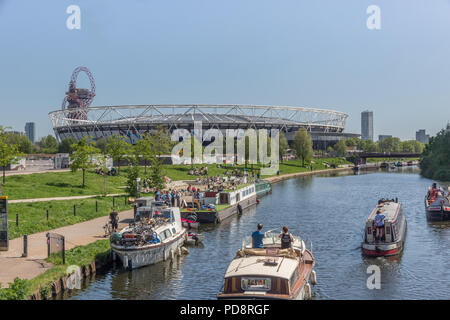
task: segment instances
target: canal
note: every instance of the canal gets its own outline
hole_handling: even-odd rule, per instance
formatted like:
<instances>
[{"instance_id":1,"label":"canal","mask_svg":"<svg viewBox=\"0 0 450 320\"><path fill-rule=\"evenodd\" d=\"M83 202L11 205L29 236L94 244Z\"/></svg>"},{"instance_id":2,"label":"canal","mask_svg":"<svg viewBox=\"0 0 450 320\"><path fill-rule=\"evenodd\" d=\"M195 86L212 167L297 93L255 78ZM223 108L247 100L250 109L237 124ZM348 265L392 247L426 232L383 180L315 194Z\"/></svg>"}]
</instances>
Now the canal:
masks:
<instances>
[{"instance_id":1,"label":"canal","mask_svg":"<svg viewBox=\"0 0 450 320\"><path fill-rule=\"evenodd\" d=\"M313 253L317 261L316 268L318 284L313 289L314 299L450 299L450 223L427 223L423 201L424 195L432 181L421 177L418 173L418 169L409 167L392 172L378 172L356 175L347 173L319 176L310 176L283 181L274 185L272 194L264 197L256 208L215 226L202 226L201 231L205 236L204 247L189 247L190 254L177 259L174 263L167 262L129 272L115 268L84 283L83 288L64 297L70 299L214 299L222 285L224 272L240 246L242 238L250 234L260 222L264 224L264 230L275 229L280 230L283 225L289 226L291 232L310 239L313 244ZM408 226L405 249L399 258L366 258L361 255L360 244L362 240L365 219L376 204L378 199L383 198L398 198L402 203ZM368 276L367 267L374 264L381 268L381 289L369 290L366 284Z\"/></svg>"}]
</instances>

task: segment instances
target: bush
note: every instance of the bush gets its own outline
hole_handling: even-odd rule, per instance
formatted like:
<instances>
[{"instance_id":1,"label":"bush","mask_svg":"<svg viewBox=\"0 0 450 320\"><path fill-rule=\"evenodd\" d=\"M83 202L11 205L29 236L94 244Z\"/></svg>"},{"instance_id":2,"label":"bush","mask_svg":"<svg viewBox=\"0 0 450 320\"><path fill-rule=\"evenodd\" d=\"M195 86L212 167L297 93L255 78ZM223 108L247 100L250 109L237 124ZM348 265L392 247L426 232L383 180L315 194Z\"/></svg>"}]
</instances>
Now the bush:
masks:
<instances>
[{"instance_id":1,"label":"bush","mask_svg":"<svg viewBox=\"0 0 450 320\"><path fill-rule=\"evenodd\" d=\"M26 300L29 294L29 284L28 280L22 279L15 277L14 282L9 284L9 288L0 289L0 300Z\"/></svg>"}]
</instances>

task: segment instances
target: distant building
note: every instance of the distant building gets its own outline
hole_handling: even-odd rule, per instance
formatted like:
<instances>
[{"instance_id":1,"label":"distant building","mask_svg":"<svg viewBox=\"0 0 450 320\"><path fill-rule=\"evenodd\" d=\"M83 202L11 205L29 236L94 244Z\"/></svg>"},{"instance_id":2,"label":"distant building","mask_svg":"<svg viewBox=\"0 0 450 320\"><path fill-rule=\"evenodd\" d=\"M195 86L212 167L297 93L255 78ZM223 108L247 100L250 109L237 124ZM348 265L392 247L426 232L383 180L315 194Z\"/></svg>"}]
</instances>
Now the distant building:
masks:
<instances>
[{"instance_id":1,"label":"distant building","mask_svg":"<svg viewBox=\"0 0 450 320\"><path fill-rule=\"evenodd\" d=\"M12 130L9 131L5 130L6 133L21 135L25 135L26 134L22 131L18 131Z\"/></svg>"},{"instance_id":2,"label":"distant building","mask_svg":"<svg viewBox=\"0 0 450 320\"><path fill-rule=\"evenodd\" d=\"M421 129L416 132L416 140L422 143L428 143L429 141L429 135L426 134L425 129Z\"/></svg>"},{"instance_id":3,"label":"distant building","mask_svg":"<svg viewBox=\"0 0 450 320\"><path fill-rule=\"evenodd\" d=\"M25 126L25 131L26 135L33 144L35 141L36 130L35 129L35 123L33 122L27 122Z\"/></svg>"},{"instance_id":4,"label":"distant building","mask_svg":"<svg viewBox=\"0 0 450 320\"><path fill-rule=\"evenodd\" d=\"M369 140L373 141L373 132L374 134L373 127L373 111L363 111L361 114L361 139L365 140Z\"/></svg>"},{"instance_id":5,"label":"distant building","mask_svg":"<svg viewBox=\"0 0 450 320\"><path fill-rule=\"evenodd\" d=\"M378 137L378 141L382 141L388 138L392 138L392 135L379 135Z\"/></svg>"}]
</instances>

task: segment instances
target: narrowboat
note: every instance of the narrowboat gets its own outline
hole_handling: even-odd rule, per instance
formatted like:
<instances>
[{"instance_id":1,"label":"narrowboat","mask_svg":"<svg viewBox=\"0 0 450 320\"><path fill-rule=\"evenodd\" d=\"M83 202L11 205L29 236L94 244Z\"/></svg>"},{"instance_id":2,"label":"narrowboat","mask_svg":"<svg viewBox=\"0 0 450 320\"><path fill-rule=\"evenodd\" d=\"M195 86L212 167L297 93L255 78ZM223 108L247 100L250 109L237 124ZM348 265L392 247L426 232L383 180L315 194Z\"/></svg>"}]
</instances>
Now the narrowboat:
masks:
<instances>
[{"instance_id":1,"label":"narrowboat","mask_svg":"<svg viewBox=\"0 0 450 320\"><path fill-rule=\"evenodd\" d=\"M307 249L304 241L299 237L294 236L294 242L291 248L285 249L281 249L281 244L278 234L268 233L263 240L264 248L258 249L252 249L251 240L251 236L244 239L241 249L237 251L236 257L232 260L225 273L223 287L216 297L221 300L252 299L302 300L312 298L311 284L316 285L316 275L314 270L315 260L311 251Z\"/></svg>"},{"instance_id":2,"label":"narrowboat","mask_svg":"<svg viewBox=\"0 0 450 320\"><path fill-rule=\"evenodd\" d=\"M256 194L257 198L260 198L272 192L272 190L270 182L264 180L260 180L262 181L255 183Z\"/></svg>"},{"instance_id":3,"label":"narrowboat","mask_svg":"<svg viewBox=\"0 0 450 320\"><path fill-rule=\"evenodd\" d=\"M137 268L153 264L173 258L175 254L180 254L180 250L187 238L186 229L182 227L181 218L179 208L158 206L155 205L150 208L146 207L140 207L138 212L140 220L131 224L123 229L119 232L113 234L110 238L110 243L114 261L118 257L122 263L124 268L131 270Z\"/></svg>"},{"instance_id":4,"label":"narrowboat","mask_svg":"<svg viewBox=\"0 0 450 320\"><path fill-rule=\"evenodd\" d=\"M180 216L184 219L190 220L202 223L218 223L234 215L242 213L246 208L256 205L256 200L257 198L255 184L250 184L238 188L240 189L217 192L213 196L207 197L213 192L204 192L205 198L204 196L201 200L202 205L200 209L194 208L183 208ZM217 205L221 206L220 210L217 209Z\"/></svg>"},{"instance_id":5,"label":"narrowboat","mask_svg":"<svg viewBox=\"0 0 450 320\"><path fill-rule=\"evenodd\" d=\"M441 188L434 192L430 189L425 197L425 206L428 220L450 220L450 186L449 188L449 192L446 196L443 189Z\"/></svg>"},{"instance_id":6,"label":"narrowboat","mask_svg":"<svg viewBox=\"0 0 450 320\"><path fill-rule=\"evenodd\" d=\"M400 254L403 249L406 236L407 222L402 210L402 205L397 200L381 199L378 204L366 220L364 238L362 245L363 254L370 256L391 256ZM378 210L384 218L384 226L380 228L381 238L376 239L376 229L374 221L375 221Z\"/></svg>"}]
</instances>

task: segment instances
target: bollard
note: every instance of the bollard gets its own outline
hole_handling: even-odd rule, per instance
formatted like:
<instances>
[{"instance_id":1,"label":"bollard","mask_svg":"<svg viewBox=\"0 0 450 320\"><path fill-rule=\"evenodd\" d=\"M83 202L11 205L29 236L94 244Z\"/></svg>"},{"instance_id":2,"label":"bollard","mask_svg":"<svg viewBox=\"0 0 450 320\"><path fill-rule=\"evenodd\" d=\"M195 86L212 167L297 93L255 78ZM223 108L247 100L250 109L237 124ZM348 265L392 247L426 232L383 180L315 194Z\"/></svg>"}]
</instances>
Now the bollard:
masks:
<instances>
[{"instance_id":1,"label":"bollard","mask_svg":"<svg viewBox=\"0 0 450 320\"><path fill-rule=\"evenodd\" d=\"M76 216L76 205L74 205L73 208L74 216Z\"/></svg>"},{"instance_id":2,"label":"bollard","mask_svg":"<svg viewBox=\"0 0 450 320\"><path fill-rule=\"evenodd\" d=\"M16 214L16 225L18 228L19 224L19 214Z\"/></svg>"},{"instance_id":3,"label":"bollard","mask_svg":"<svg viewBox=\"0 0 450 320\"><path fill-rule=\"evenodd\" d=\"M65 238L63 235L62 240L62 259L64 265L65 263Z\"/></svg>"},{"instance_id":4,"label":"bollard","mask_svg":"<svg viewBox=\"0 0 450 320\"><path fill-rule=\"evenodd\" d=\"M98 212L98 200L96 200L96 212Z\"/></svg>"},{"instance_id":5,"label":"bollard","mask_svg":"<svg viewBox=\"0 0 450 320\"><path fill-rule=\"evenodd\" d=\"M28 253L28 242L27 235L24 235L23 238L23 252L22 257L27 257Z\"/></svg>"},{"instance_id":6,"label":"bollard","mask_svg":"<svg viewBox=\"0 0 450 320\"><path fill-rule=\"evenodd\" d=\"M46 217L48 223L49 215L48 210L46 210Z\"/></svg>"},{"instance_id":7,"label":"bollard","mask_svg":"<svg viewBox=\"0 0 450 320\"><path fill-rule=\"evenodd\" d=\"M115 208L115 197L113 195L113 208Z\"/></svg>"}]
</instances>

